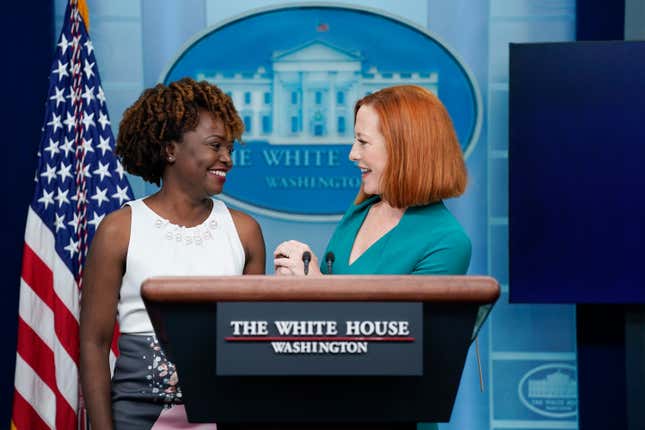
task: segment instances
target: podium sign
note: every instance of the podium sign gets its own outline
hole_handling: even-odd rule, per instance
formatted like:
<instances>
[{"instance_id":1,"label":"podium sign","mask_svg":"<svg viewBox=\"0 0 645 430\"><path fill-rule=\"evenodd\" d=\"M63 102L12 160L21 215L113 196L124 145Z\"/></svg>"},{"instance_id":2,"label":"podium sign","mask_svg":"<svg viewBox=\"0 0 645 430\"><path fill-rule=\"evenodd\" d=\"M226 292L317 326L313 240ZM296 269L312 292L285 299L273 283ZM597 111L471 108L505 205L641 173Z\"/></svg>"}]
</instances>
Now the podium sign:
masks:
<instances>
[{"instance_id":1,"label":"podium sign","mask_svg":"<svg viewBox=\"0 0 645 430\"><path fill-rule=\"evenodd\" d=\"M356 428L364 425L370 428L418 422L445 422L449 419L473 333L483 321L481 309L489 309L499 295L499 286L494 279L486 277L448 276L357 276L336 275L313 278L261 276L158 278L144 281L142 294L159 340L168 358L176 364L190 422L216 422L223 428L242 424L256 428L299 428L341 424ZM372 337L376 327L365 321L386 321L388 331L383 337L402 343L368 340L366 353L333 353L329 344L325 353L301 352L295 353L293 342L318 342L308 337L321 337L316 349L324 342L339 342L339 338L351 338L350 342L359 342L360 337ZM290 353L276 354L268 337L282 337L278 342L292 344ZM293 324L300 324L292 343ZM306 321L322 321L314 327L308 327ZM239 339L258 336L257 343ZM351 326L347 337L347 321L359 323Z\"/></svg>"},{"instance_id":2,"label":"podium sign","mask_svg":"<svg viewBox=\"0 0 645 430\"><path fill-rule=\"evenodd\" d=\"M362 375L422 375L422 303L364 303L276 302L260 303L237 302L233 303L217 303L217 336L216 375Z\"/></svg>"}]
</instances>

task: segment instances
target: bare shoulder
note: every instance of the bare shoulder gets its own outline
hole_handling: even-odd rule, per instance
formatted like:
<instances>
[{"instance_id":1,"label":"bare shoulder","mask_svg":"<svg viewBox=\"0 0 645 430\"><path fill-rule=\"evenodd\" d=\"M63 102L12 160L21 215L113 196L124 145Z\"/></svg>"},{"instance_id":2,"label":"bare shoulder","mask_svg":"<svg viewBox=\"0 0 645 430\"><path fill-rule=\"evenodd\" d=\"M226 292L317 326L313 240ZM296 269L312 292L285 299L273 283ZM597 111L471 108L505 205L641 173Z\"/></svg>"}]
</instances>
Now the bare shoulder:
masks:
<instances>
[{"instance_id":1,"label":"bare shoulder","mask_svg":"<svg viewBox=\"0 0 645 430\"><path fill-rule=\"evenodd\" d=\"M241 241L247 253L253 252L257 253L257 249L264 248L264 241L260 225L252 216L244 212L229 208L233 220Z\"/></svg>"},{"instance_id":2,"label":"bare shoulder","mask_svg":"<svg viewBox=\"0 0 645 430\"><path fill-rule=\"evenodd\" d=\"M251 216L243 212L229 208L233 220L241 242L244 248L246 259L243 272L245 274L265 274L265 259L266 255L264 239L262 233L259 223Z\"/></svg>"},{"instance_id":3,"label":"bare shoulder","mask_svg":"<svg viewBox=\"0 0 645 430\"><path fill-rule=\"evenodd\" d=\"M101 242L106 241L119 248L127 247L130 235L131 213L131 207L127 205L105 216L99 225L93 242Z\"/></svg>"},{"instance_id":4,"label":"bare shoulder","mask_svg":"<svg viewBox=\"0 0 645 430\"><path fill-rule=\"evenodd\" d=\"M250 233L261 230L259 224L253 217L246 213L241 211L230 208L228 208L239 234L243 234L241 232Z\"/></svg>"}]
</instances>

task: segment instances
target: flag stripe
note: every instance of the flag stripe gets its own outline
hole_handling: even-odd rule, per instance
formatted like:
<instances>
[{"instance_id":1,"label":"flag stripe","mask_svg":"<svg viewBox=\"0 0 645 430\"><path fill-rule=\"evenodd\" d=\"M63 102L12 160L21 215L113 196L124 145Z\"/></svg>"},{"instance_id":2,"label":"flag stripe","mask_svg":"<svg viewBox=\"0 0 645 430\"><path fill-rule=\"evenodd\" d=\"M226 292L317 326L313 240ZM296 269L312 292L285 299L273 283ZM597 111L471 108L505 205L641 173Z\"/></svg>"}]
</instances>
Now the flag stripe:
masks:
<instances>
[{"instance_id":1,"label":"flag stripe","mask_svg":"<svg viewBox=\"0 0 645 430\"><path fill-rule=\"evenodd\" d=\"M120 333L118 322L115 325L115 327L109 357L109 362L111 375L113 375L117 358L119 354L118 341Z\"/></svg>"},{"instance_id":2,"label":"flag stripe","mask_svg":"<svg viewBox=\"0 0 645 430\"><path fill-rule=\"evenodd\" d=\"M18 352L23 360L39 375L43 381L52 391L56 397L56 422L57 428L71 428L76 419L75 412L75 408L62 394L57 386L56 377L57 369L50 363L56 363L53 352L45 342L19 317L18 326L19 330L18 343Z\"/></svg>"},{"instance_id":3,"label":"flag stripe","mask_svg":"<svg viewBox=\"0 0 645 430\"><path fill-rule=\"evenodd\" d=\"M118 341L120 333L118 324L117 322L114 332L111 347L111 351L118 356L119 352L118 345Z\"/></svg>"},{"instance_id":4,"label":"flag stripe","mask_svg":"<svg viewBox=\"0 0 645 430\"><path fill-rule=\"evenodd\" d=\"M77 376L78 374L76 364L69 356L67 352L60 344L50 329L53 325L54 317L52 310L44 304L37 295L24 282L21 284L20 299L19 318L24 322L53 353L54 360L49 365L55 368L55 372L57 388L74 410L77 404ZM18 354L25 356L24 347L29 347L29 345L21 347L19 342ZM21 335L20 329L17 337L20 339Z\"/></svg>"},{"instance_id":5,"label":"flag stripe","mask_svg":"<svg viewBox=\"0 0 645 430\"><path fill-rule=\"evenodd\" d=\"M30 403L26 401L22 395L15 389L13 401L14 413L12 419L12 430L49 430L50 428L42 419L33 408Z\"/></svg>"},{"instance_id":6,"label":"flag stripe","mask_svg":"<svg viewBox=\"0 0 645 430\"><path fill-rule=\"evenodd\" d=\"M59 255L55 252L56 244L54 236L52 232L33 209L30 207L28 211L27 222L25 233L25 242L44 264L50 268L53 274L54 289L57 295L72 315L78 320L79 310L78 293L76 289L71 289L66 286L75 285L75 281L74 277Z\"/></svg>"},{"instance_id":7,"label":"flag stripe","mask_svg":"<svg viewBox=\"0 0 645 430\"><path fill-rule=\"evenodd\" d=\"M110 351L109 358L109 362L111 376L112 374L113 376L116 363L116 360L119 354L117 350L116 354L113 349Z\"/></svg>"},{"instance_id":8,"label":"flag stripe","mask_svg":"<svg viewBox=\"0 0 645 430\"><path fill-rule=\"evenodd\" d=\"M32 250L26 243L23 252L23 264L22 277L24 280L48 307L54 311L54 326L55 332L62 345L67 351L74 361L78 362L79 351L78 338L78 321L69 311L63 302L58 298L53 288L53 278L51 270L44 263Z\"/></svg>"},{"instance_id":9,"label":"flag stripe","mask_svg":"<svg viewBox=\"0 0 645 430\"><path fill-rule=\"evenodd\" d=\"M54 392L56 388L55 377L55 368L50 364L54 362L54 355L52 351L21 318L18 321L19 334L18 339L18 351L22 359L38 374L45 384Z\"/></svg>"},{"instance_id":10,"label":"flag stripe","mask_svg":"<svg viewBox=\"0 0 645 430\"><path fill-rule=\"evenodd\" d=\"M19 354L16 357L15 387L15 391L21 394L26 402L30 404L39 417L46 423L48 427L55 428L56 402L55 395L36 373L24 361Z\"/></svg>"}]
</instances>

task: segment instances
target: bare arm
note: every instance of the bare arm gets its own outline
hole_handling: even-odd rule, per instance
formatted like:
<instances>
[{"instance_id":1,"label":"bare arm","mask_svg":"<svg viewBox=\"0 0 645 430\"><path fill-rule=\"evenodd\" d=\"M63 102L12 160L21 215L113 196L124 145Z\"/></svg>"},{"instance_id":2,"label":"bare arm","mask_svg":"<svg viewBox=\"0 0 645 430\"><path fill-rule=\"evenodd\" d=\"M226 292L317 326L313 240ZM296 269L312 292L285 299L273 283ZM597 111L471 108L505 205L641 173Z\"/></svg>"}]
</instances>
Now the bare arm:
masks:
<instances>
[{"instance_id":1,"label":"bare arm","mask_svg":"<svg viewBox=\"0 0 645 430\"><path fill-rule=\"evenodd\" d=\"M87 259L83 279L83 286L80 317L80 371L82 388L92 428L96 430L112 429L111 386L109 363L109 355L114 329L121 282L124 273L130 230L130 208L126 207L107 216L101 223L94 237Z\"/></svg>"},{"instance_id":2,"label":"bare arm","mask_svg":"<svg viewBox=\"0 0 645 430\"><path fill-rule=\"evenodd\" d=\"M265 274L265 261L266 255L265 244L261 229L256 220L246 213L236 210L230 209L231 214L246 255L246 259L243 274Z\"/></svg>"}]
</instances>

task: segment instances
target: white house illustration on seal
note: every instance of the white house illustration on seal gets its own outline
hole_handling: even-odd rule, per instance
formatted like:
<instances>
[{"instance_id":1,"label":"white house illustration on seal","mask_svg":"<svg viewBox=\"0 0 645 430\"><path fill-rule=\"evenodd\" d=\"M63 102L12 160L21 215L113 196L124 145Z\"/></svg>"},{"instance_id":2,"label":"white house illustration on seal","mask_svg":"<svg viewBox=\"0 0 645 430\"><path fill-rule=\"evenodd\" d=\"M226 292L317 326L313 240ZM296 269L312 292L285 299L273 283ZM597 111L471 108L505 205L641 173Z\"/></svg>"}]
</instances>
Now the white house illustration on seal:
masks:
<instances>
[{"instance_id":1,"label":"white house illustration on seal","mask_svg":"<svg viewBox=\"0 0 645 430\"><path fill-rule=\"evenodd\" d=\"M560 371L557 371L547 375L542 379L533 379L528 381L528 398L560 398L573 399L577 398L577 381L567 374Z\"/></svg>"},{"instance_id":2,"label":"white house illustration on seal","mask_svg":"<svg viewBox=\"0 0 645 430\"><path fill-rule=\"evenodd\" d=\"M275 51L271 58L272 69L268 71L263 67L258 67L254 73L218 73L208 76L202 73L195 76L199 80L206 80L217 85L231 97L245 125L244 140L266 140L272 144L351 144L353 134L353 105L360 98L386 86L409 84L423 86L438 95L439 72L381 72L375 67L363 68L366 61L359 52L345 50L319 40L313 40L303 45L284 51Z\"/></svg>"}]
</instances>

